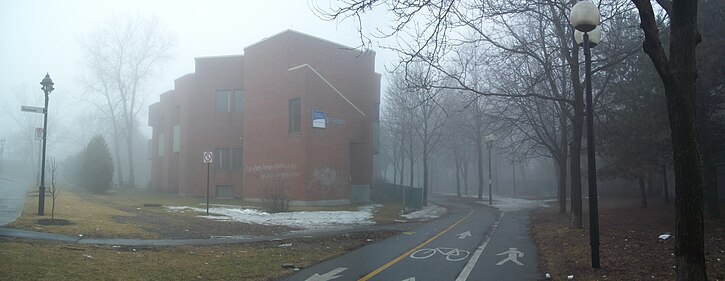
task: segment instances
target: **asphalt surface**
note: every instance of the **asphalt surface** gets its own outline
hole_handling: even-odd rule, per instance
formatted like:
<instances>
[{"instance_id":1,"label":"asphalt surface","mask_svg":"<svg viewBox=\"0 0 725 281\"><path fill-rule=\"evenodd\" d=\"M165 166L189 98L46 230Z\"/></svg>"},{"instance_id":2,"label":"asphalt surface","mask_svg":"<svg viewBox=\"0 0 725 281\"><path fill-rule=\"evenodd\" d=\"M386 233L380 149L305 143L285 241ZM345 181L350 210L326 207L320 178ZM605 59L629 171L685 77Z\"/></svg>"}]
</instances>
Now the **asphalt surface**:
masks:
<instances>
[{"instance_id":1,"label":"asphalt surface","mask_svg":"<svg viewBox=\"0 0 725 281\"><path fill-rule=\"evenodd\" d=\"M0 226L6 225L16 220L20 215L24 206L28 190L26 183L13 180L8 178L0 177Z\"/></svg>"},{"instance_id":2,"label":"asphalt surface","mask_svg":"<svg viewBox=\"0 0 725 281\"><path fill-rule=\"evenodd\" d=\"M451 202L439 202L450 211L445 217L432 221L406 233L367 246L303 270L285 280L291 281L350 280L388 280L411 281L434 280L537 280L536 248L528 235L529 221L527 211L503 212L475 203Z\"/></svg>"}]
</instances>

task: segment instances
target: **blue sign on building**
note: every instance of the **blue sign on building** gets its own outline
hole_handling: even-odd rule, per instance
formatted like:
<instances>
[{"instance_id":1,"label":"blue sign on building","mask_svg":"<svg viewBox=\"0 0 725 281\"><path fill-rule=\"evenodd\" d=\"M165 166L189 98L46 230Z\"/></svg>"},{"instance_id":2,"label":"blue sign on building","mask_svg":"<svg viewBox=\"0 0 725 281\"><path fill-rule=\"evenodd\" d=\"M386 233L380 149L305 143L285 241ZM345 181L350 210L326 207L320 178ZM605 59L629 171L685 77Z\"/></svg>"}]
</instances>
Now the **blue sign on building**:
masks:
<instances>
[{"instance_id":1,"label":"blue sign on building","mask_svg":"<svg viewBox=\"0 0 725 281\"><path fill-rule=\"evenodd\" d=\"M326 113L321 111L317 111L313 110L312 113L312 127L315 128L323 128L323 130L326 126Z\"/></svg>"}]
</instances>

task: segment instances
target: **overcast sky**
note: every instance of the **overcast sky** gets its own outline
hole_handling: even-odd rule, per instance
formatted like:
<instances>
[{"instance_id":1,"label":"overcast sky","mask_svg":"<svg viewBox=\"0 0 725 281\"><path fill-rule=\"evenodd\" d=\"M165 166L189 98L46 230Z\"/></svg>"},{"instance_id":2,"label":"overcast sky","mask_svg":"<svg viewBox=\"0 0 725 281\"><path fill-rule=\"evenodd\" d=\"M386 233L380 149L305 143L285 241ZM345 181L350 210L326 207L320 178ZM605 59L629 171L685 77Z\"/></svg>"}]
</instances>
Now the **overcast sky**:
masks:
<instances>
[{"instance_id":1,"label":"overcast sky","mask_svg":"<svg viewBox=\"0 0 725 281\"><path fill-rule=\"evenodd\" d=\"M0 1L0 98L0 138L17 138L17 120L21 114L35 114L31 113L20 113L20 104L43 107L42 93L39 83L47 72L53 79L56 89L50 96L50 116L57 118L58 122L72 122L77 114L82 114L80 78L83 68L79 42L114 14L138 13L145 16L155 15L164 27L176 36L177 42L172 62L166 67L166 71L156 81L149 103L158 101L158 95L173 87L173 79L194 71L194 57L242 54L244 47L285 30L291 29L350 46L356 46L360 43L355 23L350 20L341 23L321 20L311 11L310 6L315 3L326 8L331 0L243 1L144 1L130 0L108 1L28 1ZM371 48L377 52L376 71L384 75L385 66L394 62L395 55L380 49L374 44ZM382 27L389 24L381 13L367 17L365 21L367 28ZM42 128L42 115L37 113L33 118ZM140 117L140 126L146 126L146 111Z\"/></svg>"}]
</instances>

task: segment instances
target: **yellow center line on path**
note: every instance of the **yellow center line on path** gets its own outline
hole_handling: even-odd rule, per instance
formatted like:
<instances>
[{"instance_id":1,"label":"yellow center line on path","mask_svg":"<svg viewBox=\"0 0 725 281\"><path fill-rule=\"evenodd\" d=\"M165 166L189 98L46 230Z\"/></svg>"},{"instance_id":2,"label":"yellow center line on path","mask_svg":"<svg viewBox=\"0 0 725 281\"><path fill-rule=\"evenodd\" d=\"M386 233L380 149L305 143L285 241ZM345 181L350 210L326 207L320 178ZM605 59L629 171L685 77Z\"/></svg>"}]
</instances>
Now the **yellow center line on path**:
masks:
<instances>
[{"instance_id":1,"label":"yellow center line on path","mask_svg":"<svg viewBox=\"0 0 725 281\"><path fill-rule=\"evenodd\" d=\"M422 243L413 248L400 256L368 274L357 280L360 281L366 281L370 279L393 265L397 263L406 257L411 255L414 252L425 246L441 236L454 227L463 221L467 218L473 213L473 209L469 209L469 213L461 219L444 230Z\"/></svg>"}]
</instances>

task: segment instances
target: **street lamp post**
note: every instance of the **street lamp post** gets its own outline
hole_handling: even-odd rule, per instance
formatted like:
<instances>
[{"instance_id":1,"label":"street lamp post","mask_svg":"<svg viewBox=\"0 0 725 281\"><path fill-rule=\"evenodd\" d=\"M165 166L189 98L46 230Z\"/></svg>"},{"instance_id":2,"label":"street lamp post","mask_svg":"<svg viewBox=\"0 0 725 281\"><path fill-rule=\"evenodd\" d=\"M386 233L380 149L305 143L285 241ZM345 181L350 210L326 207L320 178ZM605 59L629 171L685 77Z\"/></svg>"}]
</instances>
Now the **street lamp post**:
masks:
<instances>
[{"instance_id":1,"label":"street lamp post","mask_svg":"<svg viewBox=\"0 0 725 281\"><path fill-rule=\"evenodd\" d=\"M485 137L488 151L488 157L489 177L489 190L488 188L489 205L492 205L492 177L491 156L491 150L493 142L495 138L496 137L492 134L489 135Z\"/></svg>"},{"instance_id":2,"label":"street lamp post","mask_svg":"<svg viewBox=\"0 0 725 281\"><path fill-rule=\"evenodd\" d=\"M573 6L571 11L570 20L575 29L575 40L583 46L585 58L586 113L587 139L587 158L588 178L589 200L589 213L591 260L593 268L600 268L599 243L598 201L596 175L595 148L593 126L593 108L591 82L591 58L590 45L596 45L601 38L601 33L598 28L600 21L600 14L596 5L588 1L580 1ZM581 32L581 37L579 37L577 31Z\"/></svg>"},{"instance_id":3,"label":"street lamp post","mask_svg":"<svg viewBox=\"0 0 725 281\"><path fill-rule=\"evenodd\" d=\"M44 117L43 129L42 146L41 174L41 178L38 195L39 199L38 204L38 215L44 215L45 191L45 170L46 148L47 130L48 108L49 95L54 89L54 84L48 73L45 77L40 83L42 86L41 88L44 92L45 96Z\"/></svg>"}]
</instances>

